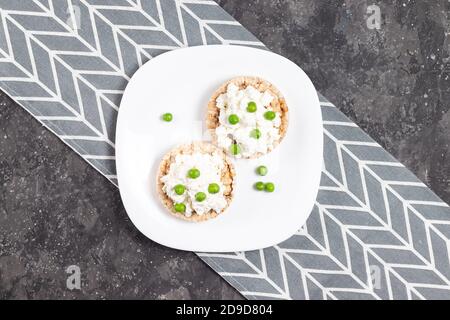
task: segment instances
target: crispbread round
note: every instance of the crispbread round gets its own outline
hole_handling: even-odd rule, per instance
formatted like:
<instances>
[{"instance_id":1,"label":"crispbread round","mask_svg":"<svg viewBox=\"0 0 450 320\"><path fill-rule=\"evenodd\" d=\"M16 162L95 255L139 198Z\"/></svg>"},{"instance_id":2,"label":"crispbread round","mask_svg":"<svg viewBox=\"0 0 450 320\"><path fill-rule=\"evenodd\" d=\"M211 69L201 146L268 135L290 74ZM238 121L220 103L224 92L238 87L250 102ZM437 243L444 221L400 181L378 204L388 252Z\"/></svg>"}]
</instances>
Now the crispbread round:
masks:
<instances>
[{"instance_id":1,"label":"crispbread round","mask_svg":"<svg viewBox=\"0 0 450 320\"><path fill-rule=\"evenodd\" d=\"M226 82L218 89L214 93L210 99L207 107L206 126L210 133L213 143L217 144L217 137L214 130L220 125L219 120L220 109L217 107L216 100L221 94L226 93L228 85L232 83L236 85L240 89L244 89L251 85L261 92L269 91L275 98L272 102L271 105L274 111L280 114L281 124L279 129L280 133L280 139L275 144L274 148L280 143L286 134L288 123L288 107L285 99L279 90L271 83L259 77L243 76L234 78ZM262 153L256 153L255 155L247 158L257 158L265 154Z\"/></svg>"},{"instance_id":2,"label":"crispbread round","mask_svg":"<svg viewBox=\"0 0 450 320\"><path fill-rule=\"evenodd\" d=\"M192 143L179 146L173 149L164 156L159 167L157 177L157 189L159 197L164 205L169 211L172 214L179 218L190 221L195 222L205 221L217 217L219 214L212 210L202 215L199 215L194 211L190 217L186 217L184 214L175 212L173 202L163 190L163 183L161 182L161 178L168 173L171 164L177 155L182 154L195 154L193 153L211 154L214 152L218 152L225 164L221 174L221 181L225 187L224 194L228 205L220 212L222 213L227 209L231 202L233 197L234 178L235 174L234 166L227 157L224 151L210 143L204 142L194 142Z\"/></svg>"}]
</instances>

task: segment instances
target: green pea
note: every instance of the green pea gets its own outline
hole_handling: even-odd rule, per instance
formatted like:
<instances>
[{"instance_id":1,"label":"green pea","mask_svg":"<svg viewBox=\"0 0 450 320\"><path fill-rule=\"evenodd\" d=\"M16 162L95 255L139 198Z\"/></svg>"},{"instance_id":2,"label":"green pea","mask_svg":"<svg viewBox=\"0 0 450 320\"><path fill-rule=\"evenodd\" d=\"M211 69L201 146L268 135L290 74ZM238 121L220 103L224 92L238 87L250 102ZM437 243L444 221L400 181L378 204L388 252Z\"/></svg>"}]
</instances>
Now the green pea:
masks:
<instances>
[{"instance_id":1,"label":"green pea","mask_svg":"<svg viewBox=\"0 0 450 320\"><path fill-rule=\"evenodd\" d=\"M170 113L166 113L162 115L162 119L167 122L171 122L173 118L173 115Z\"/></svg>"},{"instance_id":2,"label":"green pea","mask_svg":"<svg viewBox=\"0 0 450 320\"><path fill-rule=\"evenodd\" d=\"M246 107L247 112L252 113L256 112L257 108L257 106L255 102L252 101L248 103L247 108Z\"/></svg>"},{"instance_id":3,"label":"green pea","mask_svg":"<svg viewBox=\"0 0 450 320\"><path fill-rule=\"evenodd\" d=\"M220 190L220 186L216 183L213 183L209 184L208 188L208 192L212 194L215 194L219 192Z\"/></svg>"},{"instance_id":4,"label":"green pea","mask_svg":"<svg viewBox=\"0 0 450 320\"><path fill-rule=\"evenodd\" d=\"M205 200L206 198L206 194L203 192L199 192L195 194L195 200L199 202L201 202Z\"/></svg>"},{"instance_id":5,"label":"green pea","mask_svg":"<svg viewBox=\"0 0 450 320\"><path fill-rule=\"evenodd\" d=\"M256 170L257 174L261 176L263 176L267 175L268 171L267 167L265 166L258 166Z\"/></svg>"},{"instance_id":6,"label":"green pea","mask_svg":"<svg viewBox=\"0 0 450 320\"><path fill-rule=\"evenodd\" d=\"M174 185L174 190L177 195L182 195L185 191L185 186L180 184L179 184L175 186Z\"/></svg>"},{"instance_id":7,"label":"green pea","mask_svg":"<svg viewBox=\"0 0 450 320\"><path fill-rule=\"evenodd\" d=\"M231 114L228 118L229 123L233 125L237 125L235 124L239 123L239 117L235 114Z\"/></svg>"},{"instance_id":8,"label":"green pea","mask_svg":"<svg viewBox=\"0 0 450 320\"><path fill-rule=\"evenodd\" d=\"M240 146L238 144L234 143L230 146L230 153L233 155L238 155L241 151Z\"/></svg>"},{"instance_id":9,"label":"green pea","mask_svg":"<svg viewBox=\"0 0 450 320\"><path fill-rule=\"evenodd\" d=\"M174 206L175 212L182 213L184 213L186 211L186 207L185 204L181 203L176 203Z\"/></svg>"},{"instance_id":10,"label":"green pea","mask_svg":"<svg viewBox=\"0 0 450 320\"><path fill-rule=\"evenodd\" d=\"M261 136L261 132L260 130L256 128L257 129L253 129L250 133L250 137L257 139L259 139Z\"/></svg>"},{"instance_id":11,"label":"green pea","mask_svg":"<svg viewBox=\"0 0 450 320\"><path fill-rule=\"evenodd\" d=\"M264 187L265 191L268 192L274 192L275 188L275 185L273 183L269 182L265 184Z\"/></svg>"},{"instance_id":12,"label":"green pea","mask_svg":"<svg viewBox=\"0 0 450 320\"><path fill-rule=\"evenodd\" d=\"M260 191L264 190L265 186L263 182L259 181L258 183L257 181L254 185L254 188L259 191Z\"/></svg>"},{"instance_id":13,"label":"green pea","mask_svg":"<svg viewBox=\"0 0 450 320\"><path fill-rule=\"evenodd\" d=\"M194 168L193 168L188 171L188 177L192 179L195 179L199 177L200 175L200 171L198 169Z\"/></svg>"},{"instance_id":14,"label":"green pea","mask_svg":"<svg viewBox=\"0 0 450 320\"><path fill-rule=\"evenodd\" d=\"M275 119L276 115L276 113L272 111L268 111L264 113L264 115L265 119L270 120L270 121Z\"/></svg>"}]
</instances>

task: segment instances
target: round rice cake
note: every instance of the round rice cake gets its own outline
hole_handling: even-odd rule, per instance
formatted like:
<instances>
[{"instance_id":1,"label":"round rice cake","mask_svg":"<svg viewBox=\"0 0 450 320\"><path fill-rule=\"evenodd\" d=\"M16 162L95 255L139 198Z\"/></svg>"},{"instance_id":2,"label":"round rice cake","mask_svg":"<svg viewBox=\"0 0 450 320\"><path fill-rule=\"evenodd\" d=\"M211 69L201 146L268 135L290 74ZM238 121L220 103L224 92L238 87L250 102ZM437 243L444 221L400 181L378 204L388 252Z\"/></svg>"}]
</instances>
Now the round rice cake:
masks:
<instances>
[{"instance_id":1,"label":"round rice cake","mask_svg":"<svg viewBox=\"0 0 450 320\"><path fill-rule=\"evenodd\" d=\"M233 84L241 90L245 89L250 86L254 87L256 89L261 93L268 92L273 98L269 105L270 109L280 116L280 123L278 129L279 139L273 143L273 147L266 152L256 152L250 155L242 157L249 159L257 158L272 151L282 140L286 135L288 124L288 107L285 99L279 90L271 83L261 78L257 77L244 76L234 78L226 82L214 92L208 103L207 109L206 126L210 133L213 143L221 147L219 144L216 130L221 124L219 119L221 110L217 105L217 100L222 94L226 94L229 85ZM226 153L231 155L230 150L225 148Z\"/></svg>"},{"instance_id":2,"label":"round rice cake","mask_svg":"<svg viewBox=\"0 0 450 320\"><path fill-rule=\"evenodd\" d=\"M195 222L205 221L216 217L228 208L233 198L233 192L235 172L234 167L222 149L218 148L211 143L203 142L195 142L179 146L173 149L164 156L159 166L157 177L157 191L160 199L165 207L170 213L179 218L190 221ZM219 174L221 183L224 189L223 194L226 204L219 213L213 210L211 210L202 214L197 214L194 209L189 217L184 213L176 212L174 206L174 202L164 190L165 183L161 179L168 174L172 165L178 155L193 155L198 153L205 155L215 155L219 156L223 163L222 171ZM191 199L187 198L188 203L193 200Z\"/></svg>"}]
</instances>

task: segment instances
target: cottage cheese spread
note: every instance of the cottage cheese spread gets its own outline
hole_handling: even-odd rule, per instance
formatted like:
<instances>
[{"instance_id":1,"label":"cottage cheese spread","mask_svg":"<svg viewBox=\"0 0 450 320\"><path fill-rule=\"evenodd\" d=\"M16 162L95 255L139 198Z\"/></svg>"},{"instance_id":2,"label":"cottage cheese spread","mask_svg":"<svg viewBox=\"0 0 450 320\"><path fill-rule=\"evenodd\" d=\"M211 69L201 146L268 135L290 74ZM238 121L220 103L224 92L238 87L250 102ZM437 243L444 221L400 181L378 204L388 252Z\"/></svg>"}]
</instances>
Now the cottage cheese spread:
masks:
<instances>
[{"instance_id":1,"label":"cottage cheese spread","mask_svg":"<svg viewBox=\"0 0 450 320\"><path fill-rule=\"evenodd\" d=\"M212 155L208 154L196 153L191 155L181 154L177 155L174 162L170 164L169 172L161 178L163 184L163 190L174 203L184 203L186 207L184 215L189 218L194 212L200 216L212 210L219 214L227 206L227 202L224 196L224 186L221 180L221 173L225 165L223 160L216 152ZM210 183L215 183L219 185L220 189L218 193L212 194L208 192L208 187ZM200 177L193 179L188 176L188 171L193 168L200 170ZM179 184L185 186L186 190L181 196L174 192L174 187ZM206 194L206 199L200 202L196 200L195 196L198 192L202 192Z\"/></svg>"},{"instance_id":2,"label":"cottage cheese spread","mask_svg":"<svg viewBox=\"0 0 450 320\"><path fill-rule=\"evenodd\" d=\"M235 142L241 150L235 157L251 157L258 153L264 154L272 150L280 139L280 129L281 121L280 114L276 111L276 117L272 120L267 120L264 116L265 112L270 111L275 111L271 108L270 104L274 98L268 91L262 93L252 86L249 86L244 89L240 89L234 84L229 84L226 93L220 95L216 100L216 105L220 109L219 120L220 125L216 128L215 132L217 136L218 145L228 151ZM234 125L229 123L228 119L231 114L239 116L239 123ZM256 112L248 112L247 107L249 102L255 102L257 107ZM252 133L254 129L258 129L261 134L257 139Z\"/></svg>"}]
</instances>

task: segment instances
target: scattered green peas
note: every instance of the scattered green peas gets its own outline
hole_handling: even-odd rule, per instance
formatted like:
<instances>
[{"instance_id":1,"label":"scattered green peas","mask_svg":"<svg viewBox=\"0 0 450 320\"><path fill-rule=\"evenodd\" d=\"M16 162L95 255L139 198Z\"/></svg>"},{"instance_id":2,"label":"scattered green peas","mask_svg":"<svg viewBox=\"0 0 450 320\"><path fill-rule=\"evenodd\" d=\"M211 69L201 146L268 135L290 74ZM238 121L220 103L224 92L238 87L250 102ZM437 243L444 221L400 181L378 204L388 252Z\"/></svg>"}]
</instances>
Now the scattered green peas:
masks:
<instances>
[{"instance_id":1,"label":"scattered green peas","mask_svg":"<svg viewBox=\"0 0 450 320\"><path fill-rule=\"evenodd\" d=\"M199 177L200 175L200 171L198 169L194 168L193 168L188 171L188 177L192 179L195 179Z\"/></svg>"},{"instance_id":2,"label":"scattered green peas","mask_svg":"<svg viewBox=\"0 0 450 320\"><path fill-rule=\"evenodd\" d=\"M260 191L264 190L265 186L265 184L263 182L259 181L260 182L256 182L254 186L255 189L259 191Z\"/></svg>"},{"instance_id":3,"label":"scattered green peas","mask_svg":"<svg viewBox=\"0 0 450 320\"><path fill-rule=\"evenodd\" d=\"M276 115L276 113L272 111L268 111L264 113L264 115L265 119L270 120L270 121L275 119Z\"/></svg>"},{"instance_id":4,"label":"scattered green peas","mask_svg":"<svg viewBox=\"0 0 450 320\"><path fill-rule=\"evenodd\" d=\"M176 203L174 206L175 211L179 213L184 213L186 209L186 208L185 204L181 203Z\"/></svg>"},{"instance_id":5,"label":"scattered green peas","mask_svg":"<svg viewBox=\"0 0 450 320\"><path fill-rule=\"evenodd\" d=\"M257 108L257 106L255 102L252 101L248 103L247 108L246 107L247 112L252 113L256 112Z\"/></svg>"},{"instance_id":6,"label":"scattered green peas","mask_svg":"<svg viewBox=\"0 0 450 320\"><path fill-rule=\"evenodd\" d=\"M195 194L195 200L199 202L201 202L205 200L206 198L206 194L203 192L199 192Z\"/></svg>"},{"instance_id":7,"label":"scattered green peas","mask_svg":"<svg viewBox=\"0 0 450 320\"><path fill-rule=\"evenodd\" d=\"M174 190L177 195L182 195L185 191L185 186L180 184L179 184L175 186L174 185Z\"/></svg>"},{"instance_id":8,"label":"scattered green peas","mask_svg":"<svg viewBox=\"0 0 450 320\"><path fill-rule=\"evenodd\" d=\"M220 190L220 188L218 184L216 183L212 183L210 184L209 184L208 188L208 192L212 194L215 194L219 192Z\"/></svg>"},{"instance_id":9,"label":"scattered green peas","mask_svg":"<svg viewBox=\"0 0 450 320\"><path fill-rule=\"evenodd\" d=\"M230 153L233 155L238 155L241 151L240 146L238 144L234 143L230 146Z\"/></svg>"},{"instance_id":10,"label":"scattered green peas","mask_svg":"<svg viewBox=\"0 0 450 320\"><path fill-rule=\"evenodd\" d=\"M167 122L171 122L173 118L173 115L170 113L165 113L162 115L162 119Z\"/></svg>"},{"instance_id":11,"label":"scattered green peas","mask_svg":"<svg viewBox=\"0 0 450 320\"><path fill-rule=\"evenodd\" d=\"M267 167L265 166L258 166L256 170L257 174L261 176L263 176L267 175L268 171Z\"/></svg>"},{"instance_id":12,"label":"scattered green peas","mask_svg":"<svg viewBox=\"0 0 450 320\"><path fill-rule=\"evenodd\" d=\"M274 192L275 188L275 185L273 183L269 182L264 185L264 190L267 192Z\"/></svg>"},{"instance_id":13,"label":"scattered green peas","mask_svg":"<svg viewBox=\"0 0 450 320\"><path fill-rule=\"evenodd\" d=\"M259 139L261 136L261 132L260 130L256 128L257 129L253 129L250 133L250 137L257 139Z\"/></svg>"},{"instance_id":14,"label":"scattered green peas","mask_svg":"<svg viewBox=\"0 0 450 320\"><path fill-rule=\"evenodd\" d=\"M229 123L233 125L237 125L235 124L239 123L239 117L235 114L231 114L228 118Z\"/></svg>"}]
</instances>

